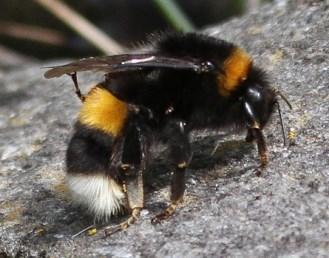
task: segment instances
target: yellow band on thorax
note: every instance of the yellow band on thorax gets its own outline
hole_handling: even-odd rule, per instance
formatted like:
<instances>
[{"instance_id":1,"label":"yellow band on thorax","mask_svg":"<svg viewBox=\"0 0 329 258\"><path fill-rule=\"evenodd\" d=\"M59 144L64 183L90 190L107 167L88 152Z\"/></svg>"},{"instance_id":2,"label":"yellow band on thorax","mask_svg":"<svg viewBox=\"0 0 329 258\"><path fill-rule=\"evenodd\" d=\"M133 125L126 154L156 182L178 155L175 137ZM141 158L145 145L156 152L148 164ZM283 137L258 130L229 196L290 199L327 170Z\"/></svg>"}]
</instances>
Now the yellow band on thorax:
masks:
<instances>
[{"instance_id":1,"label":"yellow band on thorax","mask_svg":"<svg viewBox=\"0 0 329 258\"><path fill-rule=\"evenodd\" d=\"M224 74L220 74L218 77L218 86L219 94L223 96L227 96L238 87L241 81L246 80L250 68L252 64L252 61L250 57L244 50L239 48L235 48L230 56L224 61L223 68Z\"/></svg>"}]
</instances>

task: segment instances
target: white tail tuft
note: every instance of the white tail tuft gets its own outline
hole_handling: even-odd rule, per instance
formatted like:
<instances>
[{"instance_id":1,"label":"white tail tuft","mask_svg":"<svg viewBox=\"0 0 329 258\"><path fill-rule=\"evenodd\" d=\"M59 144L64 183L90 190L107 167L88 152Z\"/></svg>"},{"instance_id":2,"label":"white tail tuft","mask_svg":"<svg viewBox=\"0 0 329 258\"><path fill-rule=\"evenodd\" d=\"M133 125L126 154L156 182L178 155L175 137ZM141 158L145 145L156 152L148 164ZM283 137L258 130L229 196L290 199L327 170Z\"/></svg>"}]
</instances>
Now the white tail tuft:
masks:
<instances>
[{"instance_id":1,"label":"white tail tuft","mask_svg":"<svg viewBox=\"0 0 329 258\"><path fill-rule=\"evenodd\" d=\"M114 180L107 176L101 175L73 175L71 174L66 177L68 187L71 192L72 196L74 202L83 206L87 207L89 212L94 215L96 220L109 220L111 216L117 214L121 209L124 204L125 195L122 190L122 189Z\"/></svg>"}]
</instances>

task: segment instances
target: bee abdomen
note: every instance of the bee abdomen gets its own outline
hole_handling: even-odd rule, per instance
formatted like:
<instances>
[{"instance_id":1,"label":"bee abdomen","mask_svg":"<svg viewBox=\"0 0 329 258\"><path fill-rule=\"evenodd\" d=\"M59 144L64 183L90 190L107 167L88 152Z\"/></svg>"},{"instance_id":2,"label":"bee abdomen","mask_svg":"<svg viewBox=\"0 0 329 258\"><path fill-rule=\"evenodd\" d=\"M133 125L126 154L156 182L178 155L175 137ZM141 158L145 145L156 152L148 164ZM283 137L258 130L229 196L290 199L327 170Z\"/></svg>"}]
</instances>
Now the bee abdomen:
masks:
<instances>
[{"instance_id":1,"label":"bee abdomen","mask_svg":"<svg viewBox=\"0 0 329 258\"><path fill-rule=\"evenodd\" d=\"M67 174L66 181L72 196L74 202L87 208L88 212L94 215L95 219L99 219L107 221L111 216L116 214L120 212L125 200L125 195L123 191L121 186L115 182L112 178L101 173L92 175Z\"/></svg>"},{"instance_id":2,"label":"bee abdomen","mask_svg":"<svg viewBox=\"0 0 329 258\"><path fill-rule=\"evenodd\" d=\"M113 215L118 213L125 204L125 195L123 191L122 186L111 177L109 172L110 162L114 140L122 135L128 114L127 104L114 97L110 92L100 86L96 86L87 95L80 112L78 120L75 127L75 131L69 144L66 157L67 173L66 181L74 202L84 207L97 219L101 219L106 221Z\"/></svg>"}]
</instances>

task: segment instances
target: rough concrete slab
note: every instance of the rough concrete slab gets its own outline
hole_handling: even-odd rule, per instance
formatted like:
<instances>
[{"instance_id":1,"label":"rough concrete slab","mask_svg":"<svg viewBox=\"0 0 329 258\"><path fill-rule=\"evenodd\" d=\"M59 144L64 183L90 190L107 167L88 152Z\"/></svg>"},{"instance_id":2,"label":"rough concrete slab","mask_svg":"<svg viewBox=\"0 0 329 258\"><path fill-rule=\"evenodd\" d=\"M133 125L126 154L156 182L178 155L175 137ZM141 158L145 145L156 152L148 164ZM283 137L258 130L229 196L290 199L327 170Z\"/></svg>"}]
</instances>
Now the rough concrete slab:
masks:
<instances>
[{"instance_id":1,"label":"rough concrete slab","mask_svg":"<svg viewBox=\"0 0 329 258\"><path fill-rule=\"evenodd\" d=\"M243 143L244 135L234 135L223 132L199 132L193 137L195 154L188 178L186 203L173 218L157 226L151 225L150 218L164 207L167 199L169 176L166 169L166 160L159 156L152 165L151 174L147 176L148 188L146 207L138 223L126 231L104 239L100 233L94 236L80 235L72 240L71 236L92 223L92 219L71 204L63 183L64 174L63 163L66 146L80 102L74 96L69 79L45 80L39 64L0 72L0 257L170 257L329 257L329 251L329 45L329 7L321 0L313 5L276 0L272 5L265 6L259 11L206 30L210 34L232 41L246 48L254 57L255 63L268 71L274 85L286 95L295 108L291 111L282 103L285 124L290 131L289 146L283 147L278 116L274 116L272 123L266 130L271 160L269 166L260 178L253 172L258 163L257 152L254 146ZM80 81L86 85L98 79L96 75L83 75ZM219 147L213 156L209 155L218 141ZM112 223L119 223L119 218Z\"/></svg>"}]
</instances>

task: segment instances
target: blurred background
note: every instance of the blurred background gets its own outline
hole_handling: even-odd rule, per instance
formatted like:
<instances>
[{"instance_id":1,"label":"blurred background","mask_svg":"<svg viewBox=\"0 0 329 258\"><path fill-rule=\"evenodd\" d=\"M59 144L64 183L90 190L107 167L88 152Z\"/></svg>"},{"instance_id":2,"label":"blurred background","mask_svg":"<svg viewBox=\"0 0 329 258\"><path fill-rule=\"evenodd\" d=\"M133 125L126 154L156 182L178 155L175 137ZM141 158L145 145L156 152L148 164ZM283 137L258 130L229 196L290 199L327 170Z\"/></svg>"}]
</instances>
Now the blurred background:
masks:
<instances>
[{"instance_id":1,"label":"blurred background","mask_svg":"<svg viewBox=\"0 0 329 258\"><path fill-rule=\"evenodd\" d=\"M148 34L171 29L187 31L196 30L224 21L233 16L237 16L254 9L271 0L161 0L36 0L0 0L0 65L17 65L23 60L41 60L61 58L74 58L114 53L133 46L145 39Z\"/></svg>"}]
</instances>

